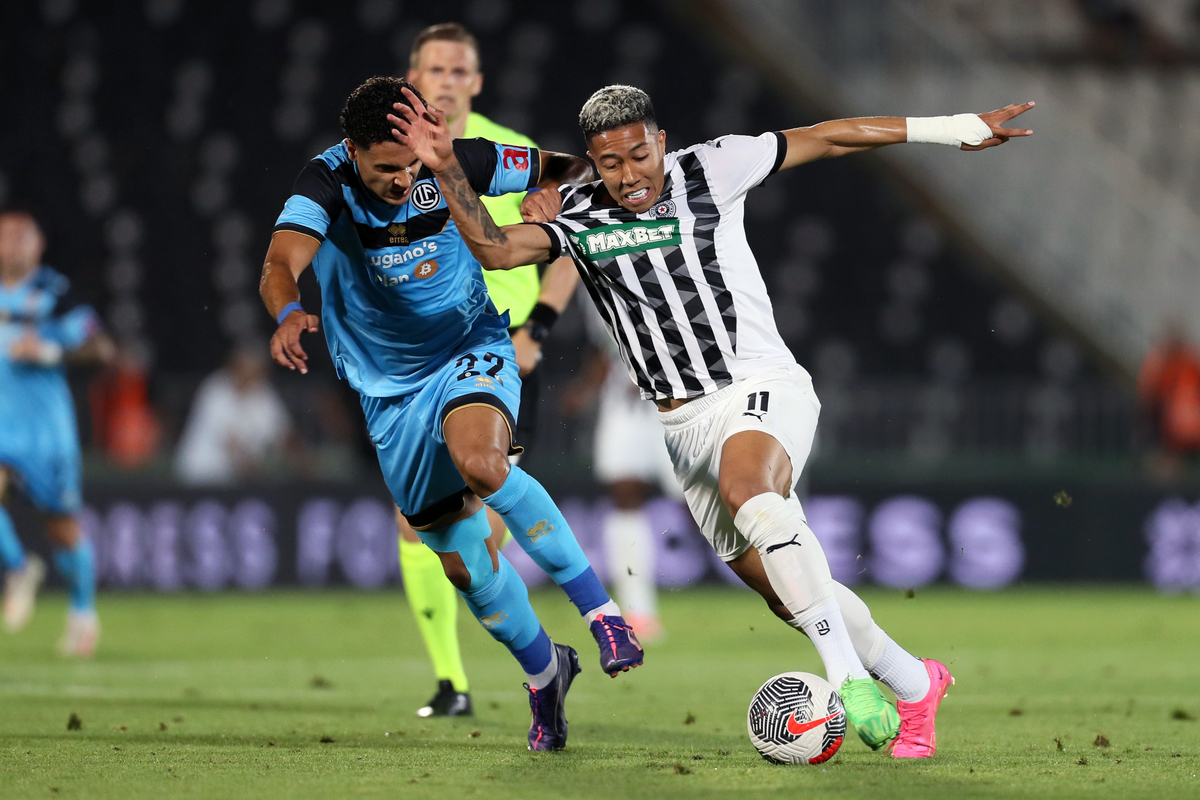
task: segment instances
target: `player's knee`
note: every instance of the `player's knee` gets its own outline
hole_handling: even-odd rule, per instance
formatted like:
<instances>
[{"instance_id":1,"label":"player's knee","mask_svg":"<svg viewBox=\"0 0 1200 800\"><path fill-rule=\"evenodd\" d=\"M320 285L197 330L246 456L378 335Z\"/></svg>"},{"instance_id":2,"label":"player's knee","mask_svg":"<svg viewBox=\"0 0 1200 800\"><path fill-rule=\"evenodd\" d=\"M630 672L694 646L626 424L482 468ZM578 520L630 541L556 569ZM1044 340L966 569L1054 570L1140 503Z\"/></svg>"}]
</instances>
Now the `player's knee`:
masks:
<instances>
[{"instance_id":1,"label":"player's knee","mask_svg":"<svg viewBox=\"0 0 1200 800\"><path fill-rule=\"evenodd\" d=\"M721 496L731 517L735 519L743 505L756 496L774 491L770 486L762 485L757 482L750 482L733 478L727 480L722 476L719 486Z\"/></svg>"},{"instance_id":2,"label":"player's knee","mask_svg":"<svg viewBox=\"0 0 1200 800\"><path fill-rule=\"evenodd\" d=\"M497 451L487 451L469 454L462 459L458 466L463 478L471 490L481 497L487 497L499 490L507 478L510 466L506 455Z\"/></svg>"}]
</instances>

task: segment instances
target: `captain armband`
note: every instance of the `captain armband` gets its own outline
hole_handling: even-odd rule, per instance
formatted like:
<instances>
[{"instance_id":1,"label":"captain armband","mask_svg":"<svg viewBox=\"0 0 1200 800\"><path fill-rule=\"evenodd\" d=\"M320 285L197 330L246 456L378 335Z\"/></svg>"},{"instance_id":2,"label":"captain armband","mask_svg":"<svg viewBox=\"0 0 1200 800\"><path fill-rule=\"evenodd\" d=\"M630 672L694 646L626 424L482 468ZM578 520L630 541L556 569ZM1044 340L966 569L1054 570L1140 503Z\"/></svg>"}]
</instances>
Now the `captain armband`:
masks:
<instances>
[{"instance_id":1,"label":"captain armband","mask_svg":"<svg viewBox=\"0 0 1200 800\"><path fill-rule=\"evenodd\" d=\"M924 117L906 117L907 141L911 143L934 143L955 146L966 145L975 146L993 137L990 127L976 114L965 113L952 116Z\"/></svg>"}]
</instances>

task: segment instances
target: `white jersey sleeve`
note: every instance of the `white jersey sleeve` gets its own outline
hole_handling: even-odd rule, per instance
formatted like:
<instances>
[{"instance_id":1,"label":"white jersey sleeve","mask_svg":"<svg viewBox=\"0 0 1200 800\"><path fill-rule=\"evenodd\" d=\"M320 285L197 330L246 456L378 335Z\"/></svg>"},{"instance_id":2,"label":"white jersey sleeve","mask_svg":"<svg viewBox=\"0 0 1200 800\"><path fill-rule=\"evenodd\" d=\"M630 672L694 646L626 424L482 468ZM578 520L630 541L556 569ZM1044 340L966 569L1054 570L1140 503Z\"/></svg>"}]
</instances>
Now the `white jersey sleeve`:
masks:
<instances>
[{"instance_id":1,"label":"white jersey sleeve","mask_svg":"<svg viewBox=\"0 0 1200 800\"><path fill-rule=\"evenodd\" d=\"M727 205L737 201L748 191L776 172L782 164L787 148L786 138L779 132L767 132L758 136L736 135L727 135L690 149L703 161L711 190L721 205Z\"/></svg>"}]
</instances>

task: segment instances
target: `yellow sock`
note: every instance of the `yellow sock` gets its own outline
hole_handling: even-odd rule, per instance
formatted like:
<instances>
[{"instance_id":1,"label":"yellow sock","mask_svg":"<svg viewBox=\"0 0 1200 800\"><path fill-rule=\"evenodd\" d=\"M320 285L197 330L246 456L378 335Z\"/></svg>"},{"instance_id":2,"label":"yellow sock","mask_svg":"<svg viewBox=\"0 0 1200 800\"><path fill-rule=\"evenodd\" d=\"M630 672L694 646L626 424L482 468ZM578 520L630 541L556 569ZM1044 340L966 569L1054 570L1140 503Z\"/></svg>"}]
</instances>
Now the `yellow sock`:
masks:
<instances>
[{"instance_id":1,"label":"yellow sock","mask_svg":"<svg viewBox=\"0 0 1200 800\"><path fill-rule=\"evenodd\" d=\"M405 592L439 680L450 680L458 693L470 691L460 652L457 629L458 592L445 576L439 557L424 544L408 542L400 538L399 546L400 562Z\"/></svg>"}]
</instances>

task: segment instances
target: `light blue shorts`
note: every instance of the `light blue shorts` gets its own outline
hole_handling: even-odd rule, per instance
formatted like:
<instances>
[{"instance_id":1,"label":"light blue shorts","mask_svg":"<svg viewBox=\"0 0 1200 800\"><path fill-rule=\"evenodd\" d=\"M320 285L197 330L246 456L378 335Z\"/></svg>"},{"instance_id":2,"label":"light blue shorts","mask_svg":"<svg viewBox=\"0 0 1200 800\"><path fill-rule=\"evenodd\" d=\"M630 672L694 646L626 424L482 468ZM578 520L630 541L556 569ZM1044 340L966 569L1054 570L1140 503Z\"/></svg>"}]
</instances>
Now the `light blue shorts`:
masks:
<instances>
[{"instance_id":1,"label":"light blue shorts","mask_svg":"<svg viewBox=\"0 0 1200 800\"><path fill-rule=\"evenodd\" d=\"M0 466L7 467L18 485L37 509L51 514L69 516L77 514L81 506L81 475L79 450L62 447L44 451L0 452Z\"/></svg>"},{"instance_id":2,"label":"light blue shorts","mask_svg":"<svg viewBox=\"0 0 1200 800\"><path fill-rule=\"evenodd\" d=\"M461 508L466 483L452 461L441 429L447 416L460 408L481 404L496 408L506 419L511 433L515 429L519 406L521 382L511 341L505 331L474 345L469 344L417 392L399 397L381 398L362 396L361 402L386 483L398 507L414 528L424 527L444 514ZM517 443L512 442L514 452L520 452Z\"/></svg>"}]
</instances>

